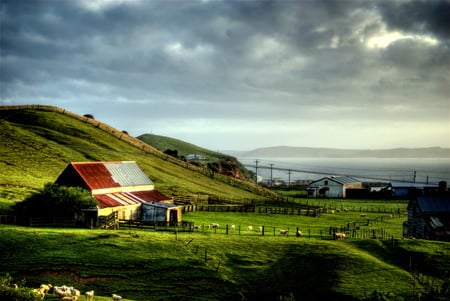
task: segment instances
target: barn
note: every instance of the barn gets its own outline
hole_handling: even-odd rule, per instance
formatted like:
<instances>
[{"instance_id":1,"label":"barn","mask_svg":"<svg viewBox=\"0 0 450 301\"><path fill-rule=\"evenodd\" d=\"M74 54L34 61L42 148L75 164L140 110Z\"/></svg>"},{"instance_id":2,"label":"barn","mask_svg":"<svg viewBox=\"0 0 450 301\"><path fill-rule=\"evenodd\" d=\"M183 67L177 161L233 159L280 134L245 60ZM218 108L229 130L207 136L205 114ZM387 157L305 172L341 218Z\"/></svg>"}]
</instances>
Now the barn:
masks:
<instances>
[{"instance_id":1,"label":"barn","mask_svg":"<svg viewBox=\"0 0 450 301\"><path fill-rule=\"evenodd\" d=\"M363 189L362 182L361 182L353 178L345 176L333 176L329 177L324 177L310 183L307 189L308 197L315 197L338 198L347 198L347 189Z\"/></svg>"},{"instance_id":2,"label":"barn","mask_svg":"<svg viewBox=\"0 0 450 301\"><path fill-rule=\"evenodd\" d=\"M92 195L98 202L97 208L88 209L84 211L84 215L85 221L93 220L95 224L99 217L109 216L113 213L117 214L118 219L135 221L143 219L142 210L144 204L149 207L173 203L171 198L154 189L154 184L144 172L139 167L135 161L114 161L112 162L73 162L69 164L57 179L56 183L63 186L70 186L81 187L90 191ZM167 222L172 221L175 215L167 213ZM166 206L166 211L174 210L178 210L176 206ZM176 215L177 222L181 222L181 213Z\"/></svg>"},{"instance_id":3,"label":"barn","mask_svg":"<svg viewBox=\"0 0 450 301\"><path fill-rule=\"evenodd\" d=\"M403 232L405 237L410 237L426 239L441 240L450 241L450 195L441 194L439 195L423 195L417 196L410 200L407 209L408 215L408 219L403 226Z\"/></svg>"}]
</instances>

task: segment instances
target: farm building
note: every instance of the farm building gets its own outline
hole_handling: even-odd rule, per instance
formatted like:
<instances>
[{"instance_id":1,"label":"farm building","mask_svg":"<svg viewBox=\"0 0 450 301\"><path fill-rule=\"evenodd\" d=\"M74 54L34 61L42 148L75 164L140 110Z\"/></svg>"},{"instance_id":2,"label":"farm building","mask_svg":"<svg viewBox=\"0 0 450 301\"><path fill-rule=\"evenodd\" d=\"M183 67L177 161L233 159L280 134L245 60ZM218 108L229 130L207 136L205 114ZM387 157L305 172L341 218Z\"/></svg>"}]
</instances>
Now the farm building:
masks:
<instances>
[{"instance_id":1,"label":"farm building","mask_svg":"<svg viewBox=\"0 0 450 301\"><path fill-rule=\"evenodd\" d=\"M90 191L92 195L98 202L98 207L84 211L86 221L92 220L96 221L100 217L108 216L117 211L118 219L125 220L141 220L142 216L142 206L145 204L147 208L161 204L168 204L173 203L172 199L154 189L154 184L142 170L138 166L135 161L120 161L116 162L74 162L69 164L56 181L58 185L81 187ZM167 222L172 221L181 222L181 214L176 215L167 213ZM165 211L176 210L171 206L167 206Z\"/></svg>"},{"instance_id":2,"label":"farm building","mask_svg":"<svg viewBox=\"0 0 450 301\"><path fill-rule=\"evenodd\" d=\"M181 215L182 211L180 206L177 206L173 204L157 202L148 202L142 204L142 221L145 222L157 223L164 222L175 223L181 221Z\"/></svg>"},{"instance_id":3,"label":"farm building","mask_svg":"<svg viewBox=\"0 0 450 301\"><path fill-rule=\"evenodd\" d=\"M362 182L350 177L342 176L332 176L330 177L325 177L318 180L314 181L309 184L307 189L308 197L316 197L339 198L347 198L347 190L354 189L363 189Z\"/></svg>"},{"instance_id":4,"label":"farm building","mask_svg":"<svg viewBox=\"0 0 450 301\"><path fill-rule=\"evenodd\" d=\"M431 184L411 182L390 182L388 186L384 190L385 192L389 192L389 194L395 197L403 197L407 198L408 197L422 194L424 192L435 190L439 188L438 184Z\"/></svg>"},{"instance_id":5,"label":"farm building","mask_svg":"<svg viewBox=\"0 0 450 301\"><path fill-rule=\"evenodd\" d=\"M407 208L408 214L408 219L404 224L404 236L409 237L450 241L450 195L441 194L439 195L429 195L417 196L410 201Z\"/></svg>"}]
</instances>

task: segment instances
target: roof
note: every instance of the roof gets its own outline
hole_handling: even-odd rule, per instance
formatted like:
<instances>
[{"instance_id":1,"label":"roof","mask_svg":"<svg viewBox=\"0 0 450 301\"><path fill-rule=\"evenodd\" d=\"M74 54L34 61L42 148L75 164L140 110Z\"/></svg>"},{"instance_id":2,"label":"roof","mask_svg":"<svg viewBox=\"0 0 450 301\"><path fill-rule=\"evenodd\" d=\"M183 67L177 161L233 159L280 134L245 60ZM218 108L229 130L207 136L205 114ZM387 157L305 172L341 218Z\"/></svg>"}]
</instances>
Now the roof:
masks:
<instances>
[{"instance_id":1,"label":"roof","mask_svg":"<svg viewBox=\"0 0 450 301\"><path fill-rule=\"evenodd\" d=\"M90 190L118 187L125 187L145 185L153 185L153 183L134 161L119 161L117 162L72 162L58 179L57 183L61 178L63 182L71 181L65 177L70 174L73 178L73 170L79 176Z\"/></svg>"},{"instance_id":2,"label":"roof","mask_svg":"<svg viewBox=\"0 0 450 301\"><path fill-rule=\"evenodd\" d=\"M156 190L147 190L145 191L119 192L115 193L99 194L93 196L98 202L98 206L100 209L112 207L123 206L137 204L144 204L148 202L157 202L169 200L171 199L160 192Z\"/></svg>"},{"instance_id":3,"label":"roof","mask_svg":"<svg viewBox=\"0 0 450 301\"><path fill-rule=\"evenodd\" d=\"M181 207L174 204L166 203L149 202L143 204L144 208L146 206L150 206L163 208L170 209L168 208Z\"/></svg>"},{"instance_id":4,"label":"roof","mask_svg":"<svg viewBox=\"0 0 450 301\"><path fill-rule=\"evenodd\" d=\"M446 195L430 195L426 196L418 196L416 199L418 205L423 213L450 213L450 196Z\"/></svg>"},{"instance_id":5,"label":"roof","mask_svg":"<svg viewBox=\"0 0 450 301\"><path fill-rule=\"evenodd\" d=\"M332 181L345 185L346 184L360 183L361 181L358 180L354 178L346 176L333 176L329 177L324 177L320 179L316 180L309 184L311 185L315 183L326 179Z\"/></svg>"},{"instance_id":6,"label":"roof","mask_svg":"<svg viewBox=\"0 0 450 301\"><path fill-rule=\"evenodd\" d=\"M395 189L396 188L415 188L419 189L428 188L438 188L438 184L430 184L414 182L399 182L393 181L395 182L390 182L389 186L390 186Z\"/></svg>"}]
</instances>

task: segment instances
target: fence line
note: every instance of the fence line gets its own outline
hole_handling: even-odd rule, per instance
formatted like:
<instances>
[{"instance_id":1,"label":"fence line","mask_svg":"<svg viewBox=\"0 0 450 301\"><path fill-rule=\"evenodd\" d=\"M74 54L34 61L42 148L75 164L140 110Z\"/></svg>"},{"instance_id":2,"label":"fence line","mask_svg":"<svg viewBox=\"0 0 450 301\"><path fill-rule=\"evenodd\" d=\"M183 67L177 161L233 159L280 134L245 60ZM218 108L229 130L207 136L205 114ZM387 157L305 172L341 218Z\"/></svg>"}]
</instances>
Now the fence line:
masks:
<instances>
[{"instance_id":1,"label":"fence line","mask_svg":"<svg viewBox=\"0 0 450 301\"><path fill-rule=\"evenodd\" d=\"M76 222L73 218L61 217L30 217L29 220L29 226L32 227L74 227L76 226Z\"/></svg>"},{"instance_id":2,"label":"fence line","mask_svg":"<svg viewBox=\"0 0 450 301\"><path fill-rule=\"evenodd\" d=\"M16 224L16 216L14 215L0 215L0 224Z\"/></svg>"},{"instance_id":3,"label":"fence line","mask_svg":"<svg viewBox=\"0 0 450 301\"><path fill-rule=\"evenodd\" d=\"M183 213L188 212L200 211L217 212L223 212L256 213L273 214L296 215L311 216L315 217L319 216L322 212L322 209L313 207L309 208L303 208L299 207L295 208L289 207L278 207L256 206L234 205L212 205L201 204L197 205L187 205L183 206Z\"/></svg>"}]
</instances>

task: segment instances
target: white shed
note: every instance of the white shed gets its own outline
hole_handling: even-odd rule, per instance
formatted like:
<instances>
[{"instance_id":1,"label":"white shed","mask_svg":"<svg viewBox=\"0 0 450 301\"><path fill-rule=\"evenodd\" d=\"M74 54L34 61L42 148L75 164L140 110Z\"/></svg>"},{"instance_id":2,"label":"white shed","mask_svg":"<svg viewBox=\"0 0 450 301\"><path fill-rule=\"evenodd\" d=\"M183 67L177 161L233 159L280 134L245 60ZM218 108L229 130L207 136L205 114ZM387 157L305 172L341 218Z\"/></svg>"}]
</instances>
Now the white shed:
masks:
<instances>
[{"instance_id":1,"label":"white shed","mask_svg":"<svg viewBox=\"0 0 450 301\"><path fill-rule=\"evenodd\" d=\"M318 180L314 181L309 184L307 189L308 193L308 197L316 197L339 198L345 198L347 189L362 189L362 182L350 177L342 176L332 176L330 177L325 177Z\"/></svg>"}]
</instances>

